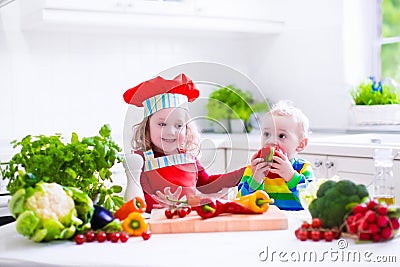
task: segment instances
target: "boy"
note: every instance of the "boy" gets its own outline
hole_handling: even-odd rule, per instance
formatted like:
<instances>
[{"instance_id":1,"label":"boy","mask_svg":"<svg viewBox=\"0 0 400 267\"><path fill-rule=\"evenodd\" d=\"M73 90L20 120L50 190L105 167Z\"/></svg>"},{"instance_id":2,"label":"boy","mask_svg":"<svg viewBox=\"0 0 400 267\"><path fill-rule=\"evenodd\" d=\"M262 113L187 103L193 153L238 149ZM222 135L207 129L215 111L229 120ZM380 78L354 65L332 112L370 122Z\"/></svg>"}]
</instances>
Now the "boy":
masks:
<instances>
[{"instance_id":1,"label":"boy","mask_svg":"<svg viewBox=\"0 0 400 267\"><path fill-rule=\"evenodd\" d=\"M289 101L280 101L267 113L263 122L261 142L263 146L272 146L281 148L275 150L272 163L268 162L264 159L254 155L251 161L251 165L247 167L241 180L238 187L238 196L248 195L257 190L265 190L274 201L275 205L284 210L302 210L303 208L300 203L298 192L296 188L298 184L307 183L313 179L313 171L308 161L294 157L297 153L302 151L307 146L308 140L309 123L308 119L301 110L292 106ZM278 178L269 178L273 176L278 176Z\"/></svg>"}]
</instances>

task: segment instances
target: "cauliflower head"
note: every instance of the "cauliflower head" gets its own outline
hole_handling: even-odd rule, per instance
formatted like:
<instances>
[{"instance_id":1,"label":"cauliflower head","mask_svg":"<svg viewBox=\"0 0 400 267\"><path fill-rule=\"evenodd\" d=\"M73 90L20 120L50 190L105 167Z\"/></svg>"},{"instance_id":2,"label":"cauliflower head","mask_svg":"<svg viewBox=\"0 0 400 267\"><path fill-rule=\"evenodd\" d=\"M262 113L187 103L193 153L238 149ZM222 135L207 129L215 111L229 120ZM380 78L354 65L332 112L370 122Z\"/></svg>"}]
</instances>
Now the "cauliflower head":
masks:
<instances>
[{"instance_id":1,"label":"cauliflower head","mask_svg":"<svg viewBox=\"0 0 400 267\"><path fill-rule=\"evenodd\" d=\"M49 241L59 239L68 239L72 238L76 231L85 227L88 223L88 219L93 209L93 202L82 192L76 189L72 190L64 187L56 183L50 183L40 182L35 185L35 187L23 188L14 193L9 203L9 208L12 214L16 219L16 230L21 234L31 239L36 242ZM80 211L86 212L79 214L77 210L78 206ZM76 204L75 199L79 200Z\"/></svg>"}]
</instances>

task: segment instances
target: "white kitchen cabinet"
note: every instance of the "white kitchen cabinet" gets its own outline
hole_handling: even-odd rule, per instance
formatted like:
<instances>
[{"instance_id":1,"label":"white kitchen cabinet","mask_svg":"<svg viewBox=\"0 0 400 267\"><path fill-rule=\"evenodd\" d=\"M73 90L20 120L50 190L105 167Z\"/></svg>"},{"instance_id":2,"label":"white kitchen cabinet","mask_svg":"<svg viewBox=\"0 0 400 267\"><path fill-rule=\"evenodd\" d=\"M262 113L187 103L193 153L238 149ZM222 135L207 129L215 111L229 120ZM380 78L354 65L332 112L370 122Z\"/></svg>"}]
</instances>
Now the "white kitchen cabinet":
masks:
<instances>
[{"instance_id":1,"label":"white kitchen cabinet","mask_svg":"<svg viewBox=\"0 0 400 267\"><path fill-rule=\"evenodd\" d=\"M236 170L249 164L251 157L256 151L242 149L222 148L218 148L216 149L202 149L202 155L200 161L202 165L206 170L208 174L221 174L227 172Z\"/></svg>"},{"instance_id":2,"label":"white kitchen cabinet","mask_svg":"<svg viewBox=\"0 0 400 267\"><path fill-rule=\"evenodd\" d=\"M253 0L249 2L244 0L225 1L219 0L210 1L200 0L88 0L84 1L78 0L20 0L21 12L21 24L24 30L35 29L41 29L60 30L64 29L81 30L87 29L94 30L108 30L127 33L136 33L142 31L146 33L180 33L184 31L192 32L241 34L261 35L279 33L285 24L281 21L268 19L268 14L264 7L273 2L267 4L261 0Z\"/></svg>"}]
</instances>

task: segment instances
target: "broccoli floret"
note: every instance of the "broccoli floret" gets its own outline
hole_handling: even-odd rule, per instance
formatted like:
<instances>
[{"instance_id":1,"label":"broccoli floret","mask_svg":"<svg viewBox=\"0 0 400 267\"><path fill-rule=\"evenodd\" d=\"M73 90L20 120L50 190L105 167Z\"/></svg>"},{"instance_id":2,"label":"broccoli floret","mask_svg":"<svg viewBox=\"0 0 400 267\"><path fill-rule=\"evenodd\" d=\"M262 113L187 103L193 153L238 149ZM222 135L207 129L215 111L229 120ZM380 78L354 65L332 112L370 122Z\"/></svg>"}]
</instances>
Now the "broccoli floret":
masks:
<instances>
[{"instance_id":1,"label":"broccoli floret","mask_svg":"<svg viewBox=\"0 0 400 267\"><path fill-rule=\"evenodd\" d=\"M357 185L349 180L342 180L337 182L333 181L327 181L321 185L317 192L317 198L312 201L309 206L309 210L313 218L318 218L322 221L322 226L328 228L339 227L343 224L345 215L351 210L348 210L349 204L361 203L363 199L368 195L368 191L364 185Z\"/></svg>"},{"instance_id":2,"label":"broccoli floret","mask_svg":"<svg viewBox=\"0 0 400 267\"><path fill-rule=\"evenodd\" d=\"M320 186L317 192L317 197L321 197L325 195L325 192L331 188L332 188L335 183L334 181L329 180L327 181L320 185Z\"/></svg>"}]
</instances>

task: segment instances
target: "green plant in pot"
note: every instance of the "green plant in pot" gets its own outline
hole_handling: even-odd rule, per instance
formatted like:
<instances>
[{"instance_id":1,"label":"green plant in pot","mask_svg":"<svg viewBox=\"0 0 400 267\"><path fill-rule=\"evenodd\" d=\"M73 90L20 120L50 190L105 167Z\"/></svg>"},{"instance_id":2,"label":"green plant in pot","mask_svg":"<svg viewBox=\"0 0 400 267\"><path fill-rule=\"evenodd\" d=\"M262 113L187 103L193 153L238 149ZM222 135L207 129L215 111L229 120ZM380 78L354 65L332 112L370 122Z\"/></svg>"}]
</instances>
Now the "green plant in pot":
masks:
<instances>
[{"instance_id":1,"label":"green plant in pot","mask_svg":"<svg viewBox=\"0 0 400 267\"><path fill-rule=\"evenodd\" d=\"M393 83L378 81L376 81L375 77L370 76L367 80L362 82L358 87L351 91L351 95L354 101L355 105L381 105L396 104L400 104L400 90L393 85Z\"/></svg>"},{"instance_id":2,"label":"green plant in pot","mask_svg":"<svg viewBox=\"0 0 400 267\"><path fill-rule=\"evenodd\" d=\"M356 123L360 125L371 124L369 125L384 124L400 124L400 88L390 79L386 79L383 81L376 81L375 77L370 77L350 92L354 102L354 104L351 108Z\"/></svg>"},{"instance_id":3,"label":"green plant in pot","mask_svg":"<svg viewBox=\"0 0 400 267\"><path fill-rule=\"evenodd\" d=\"M239 119L243 121L246 128L246 132L250 130L249 125L250 116L254 111L252 107L254 100L251 92L242 90L232 85L227 85L229 86L221 87L210 94L208 104L207 102L208 118L213 121L227 120L227 131L232 133L232 120Z\"/></svg>"}]
</instances>

